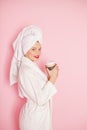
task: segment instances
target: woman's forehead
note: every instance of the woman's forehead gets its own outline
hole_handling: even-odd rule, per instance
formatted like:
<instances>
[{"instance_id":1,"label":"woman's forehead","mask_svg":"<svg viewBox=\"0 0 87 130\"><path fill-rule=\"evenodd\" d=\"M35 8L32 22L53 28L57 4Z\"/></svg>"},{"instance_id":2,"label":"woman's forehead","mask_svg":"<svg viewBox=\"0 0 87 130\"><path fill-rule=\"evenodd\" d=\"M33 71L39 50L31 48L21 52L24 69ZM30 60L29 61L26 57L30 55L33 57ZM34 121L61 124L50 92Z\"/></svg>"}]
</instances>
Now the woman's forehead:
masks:
<instances>
[{"instance_id":1,"label":"woman's forehead","mask_svg":"<svg viewBox=\"0 0 87 130\"><path fill-rule=\"evenodd\" d=\"M41 47L41 45L39 41L36 41L34 45L31 47Z\"/></svg>"}]
</instances>

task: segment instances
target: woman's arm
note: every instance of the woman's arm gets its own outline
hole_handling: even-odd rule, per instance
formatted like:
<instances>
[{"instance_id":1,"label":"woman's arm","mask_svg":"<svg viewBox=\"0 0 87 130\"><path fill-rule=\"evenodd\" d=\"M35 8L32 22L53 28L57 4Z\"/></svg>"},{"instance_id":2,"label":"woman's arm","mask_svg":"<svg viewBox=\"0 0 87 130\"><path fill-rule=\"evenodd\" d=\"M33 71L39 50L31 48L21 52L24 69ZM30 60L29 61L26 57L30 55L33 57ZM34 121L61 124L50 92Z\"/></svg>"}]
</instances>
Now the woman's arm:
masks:
<instances>
[{"instance_id":1,"label":"woman's arm","mask_svg":"<svg viewBox=\"0 0 87 130\"><path fill-rule=\"evenodd\" d=\"M43 86L41 89L41 85L38 81L37 76L36 78L33 74L26 72L28 71L24 71L20 76L19 82L20 82L22 87L22 91L26 94L26 96L30 98L39 105L42 105L46 103L47 101L48 103L48 101L57 91L57 90L54 84L49 81L45 82L45 85L42 80L42 86Z\"/></svg>"}]
</instances>

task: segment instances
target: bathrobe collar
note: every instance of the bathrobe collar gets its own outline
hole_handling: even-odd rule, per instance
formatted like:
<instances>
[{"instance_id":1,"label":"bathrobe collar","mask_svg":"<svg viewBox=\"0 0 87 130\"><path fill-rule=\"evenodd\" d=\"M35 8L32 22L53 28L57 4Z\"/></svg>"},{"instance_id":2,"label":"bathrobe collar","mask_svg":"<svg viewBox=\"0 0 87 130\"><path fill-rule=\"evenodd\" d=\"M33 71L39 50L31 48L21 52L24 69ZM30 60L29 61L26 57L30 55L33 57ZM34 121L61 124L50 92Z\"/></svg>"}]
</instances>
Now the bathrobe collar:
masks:
<instances>
[{"instance_id":1,"label":"bathrobe collar","mask_svg":"<svg viewBox=\"0 0 87 130\"><path fill-rule=\"evenodd\" d=\"M47 80L47 77L44 72L41 71L41 70L36 63L32 61L28 58L24 56L22 58L22 62L28 66L29 66L29 68L34 70L34 71L38 73L46 80Z\"/></svg>"}]
</instances>

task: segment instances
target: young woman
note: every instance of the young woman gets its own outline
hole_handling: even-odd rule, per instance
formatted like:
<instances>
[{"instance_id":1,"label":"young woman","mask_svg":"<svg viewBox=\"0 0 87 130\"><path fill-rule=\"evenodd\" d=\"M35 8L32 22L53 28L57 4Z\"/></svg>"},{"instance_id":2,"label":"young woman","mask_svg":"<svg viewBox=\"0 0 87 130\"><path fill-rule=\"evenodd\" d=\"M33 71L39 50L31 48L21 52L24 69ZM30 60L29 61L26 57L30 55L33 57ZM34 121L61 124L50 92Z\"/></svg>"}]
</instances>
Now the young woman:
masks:
<instances>
[{"instance_id":1,"label":"young woman","mask_svg":"<svg viewBox=\"0 0 87 130\"><path fill-rule=\"evenodd\" d=\"M39 58L41 54L42 37L42 33L41 29L33 25L30 26L26 27L19 33L19 34L13 45L14 49L14 54L11 65L10 74L10 84L12 85L17 82L18 82L18 84L19 96L23 98L25 97L27 100L20 112L19 122L20 130L52 130L52 97L57 91L56 87L54 85L58 76L58 66L56 65L53 70L50 70L46 68L47 74L47 76L43 73L37 65L35 61L37 61Z\"/></svg>"}]
</instances>

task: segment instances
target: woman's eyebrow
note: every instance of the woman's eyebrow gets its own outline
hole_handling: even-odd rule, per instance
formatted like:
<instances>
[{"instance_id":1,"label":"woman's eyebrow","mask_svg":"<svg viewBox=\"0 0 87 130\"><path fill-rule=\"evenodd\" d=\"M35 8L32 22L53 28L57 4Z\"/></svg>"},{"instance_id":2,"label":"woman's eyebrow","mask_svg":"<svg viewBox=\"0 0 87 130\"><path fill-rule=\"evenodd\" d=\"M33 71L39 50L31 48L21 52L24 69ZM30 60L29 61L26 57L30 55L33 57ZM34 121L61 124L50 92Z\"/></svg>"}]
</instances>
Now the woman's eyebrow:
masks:
<instances>
[{"instance_id":1,"label":"woman's eyebrow","mask_svg":"<svg viewBox=\"0 0 87 130\"><path fill-rule=\"evenodd\" d=\"M38 48L36 47L32 47L32 49L36 49ZM37 49L41 49L41 47L40 47Z\"/></svg>"},{"instance_id":2,"label":"woman's eyebrow","mask_svg":"<svg viewBox=\"0 0 87 130\"><path fill-rule=\"evenodd\" d=\"M32 47L32 49L36 49L36 47Z\"/></svg>"}]
</instances>

